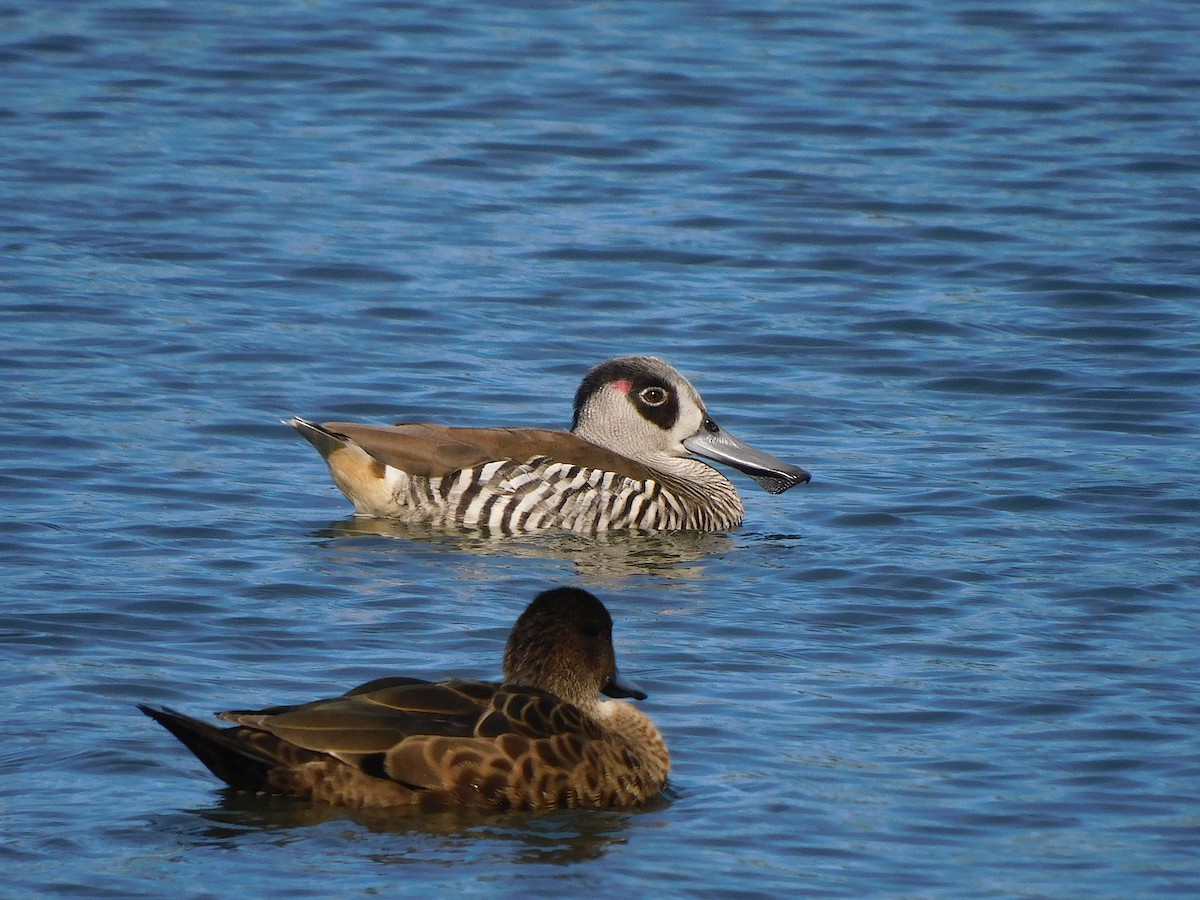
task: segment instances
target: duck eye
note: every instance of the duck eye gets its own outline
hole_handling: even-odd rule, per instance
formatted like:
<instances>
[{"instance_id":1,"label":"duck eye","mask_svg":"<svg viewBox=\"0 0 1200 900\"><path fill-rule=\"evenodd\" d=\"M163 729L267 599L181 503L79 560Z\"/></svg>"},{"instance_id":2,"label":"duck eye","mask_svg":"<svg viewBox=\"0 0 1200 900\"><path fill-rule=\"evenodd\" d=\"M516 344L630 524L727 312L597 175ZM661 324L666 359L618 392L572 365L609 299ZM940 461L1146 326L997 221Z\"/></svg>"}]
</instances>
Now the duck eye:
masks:
<instances>
[{"instance_id":1,"label":"duck eye","mask_svg":"<svg viewBox=\"0 0 1200 900\"><path fill-rule=\"evenodd\" d=\"M653 407L657 407L666 402L668 395L666 390L660 387L652 386L643 389L638 395L640 400L647 405Z\"/></svg>"}]
</instances>

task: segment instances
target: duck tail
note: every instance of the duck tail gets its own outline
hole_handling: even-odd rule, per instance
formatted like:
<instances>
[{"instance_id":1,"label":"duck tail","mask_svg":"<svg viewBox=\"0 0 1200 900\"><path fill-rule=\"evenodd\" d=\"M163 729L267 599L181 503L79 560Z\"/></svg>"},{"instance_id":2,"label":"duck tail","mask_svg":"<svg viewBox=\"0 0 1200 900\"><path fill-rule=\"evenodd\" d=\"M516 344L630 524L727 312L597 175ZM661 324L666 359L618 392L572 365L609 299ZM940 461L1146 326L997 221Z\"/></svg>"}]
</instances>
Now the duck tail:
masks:
<instances>
[{"instance_id":1,"label":"duck tail","mask_svg":"<svg viewBox=\"0 0 1200 900\"><path fill-rule=\"evenodd\" d=\"M289 425L295 429L313 445L324 458L328 458L332 453L347 446L347 439L317 423L296 416L290 419L282 420L284 424Z\"/></svg>"},{"instance_id":2,"label":"duck tail","mask_svg":"<svg viewBox=\"0 0 1200 900\"><path fill-rule=\"evenodd\" d=\"M244 728L221 728L180 713L165 707L155 708L139 704L139 709L170 732L192 752L212 773L234 789L249 791L269 791L269 773L281 763L255 745L251 730Z\"/></svg>"}]
</instances>

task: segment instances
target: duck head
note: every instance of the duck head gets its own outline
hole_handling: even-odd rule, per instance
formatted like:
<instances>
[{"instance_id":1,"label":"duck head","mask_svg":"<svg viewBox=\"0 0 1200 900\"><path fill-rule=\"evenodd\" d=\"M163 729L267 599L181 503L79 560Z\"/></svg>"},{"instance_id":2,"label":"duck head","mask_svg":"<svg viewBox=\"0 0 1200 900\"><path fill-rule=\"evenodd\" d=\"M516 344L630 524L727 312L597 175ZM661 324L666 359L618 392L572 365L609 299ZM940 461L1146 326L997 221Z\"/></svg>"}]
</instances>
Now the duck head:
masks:
<instances>
[{"instance_id":1,"label":"duck head","mask_svg":"<svg viewBox=\"0 0 1200 900\"><path fill-rule=\"evenodd\" d=\"M696 458L727 465L744 472L770 493L780 493L811 479L809 472L755 448L722 429L709 414L697 390L674 368L656 357L630 356L607 360L588 372L575 395L572 431L580 437L653 467L664 458Z\"/></svg>"}]
</instances>

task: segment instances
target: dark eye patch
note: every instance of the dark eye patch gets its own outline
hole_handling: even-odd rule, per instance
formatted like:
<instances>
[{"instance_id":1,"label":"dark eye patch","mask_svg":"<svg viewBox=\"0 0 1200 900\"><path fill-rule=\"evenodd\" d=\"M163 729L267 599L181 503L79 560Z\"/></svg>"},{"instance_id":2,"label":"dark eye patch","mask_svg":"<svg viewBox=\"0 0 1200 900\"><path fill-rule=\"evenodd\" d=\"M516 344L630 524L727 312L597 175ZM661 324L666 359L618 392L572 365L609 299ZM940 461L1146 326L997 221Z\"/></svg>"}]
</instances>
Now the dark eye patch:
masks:
<instances>
[{"instance_id":1,"label":"dark eye patch","mask_svg":"<svg viewBox=\"0 0 1200 900\"><path fill-rule=\"evenodd\" d=\"M628 381L628 398L642 417L664 430L669 431L677 421L679 414L678 399L673 389L660 376L650 371L636 358L617 358L598 365L586 375L575 395L572 430L578 427L582 409L590 397L618 381ZM667 397L658 407L642 401L639 397L649 388L655 388L663 391Z\"/></svg>"},{"instance_id":2,"label":"dark eye patch","mask_svg":"<svg viewBox=\"0 0 1200 900\"><path fill-rule=\"evenodd\" d=\"M679 405L675 392L656 379L646 376L633 379L629 396L635 407L644 418L663 430L668 431L674 426L679 414Z\"/></svg>"}]
</instances>

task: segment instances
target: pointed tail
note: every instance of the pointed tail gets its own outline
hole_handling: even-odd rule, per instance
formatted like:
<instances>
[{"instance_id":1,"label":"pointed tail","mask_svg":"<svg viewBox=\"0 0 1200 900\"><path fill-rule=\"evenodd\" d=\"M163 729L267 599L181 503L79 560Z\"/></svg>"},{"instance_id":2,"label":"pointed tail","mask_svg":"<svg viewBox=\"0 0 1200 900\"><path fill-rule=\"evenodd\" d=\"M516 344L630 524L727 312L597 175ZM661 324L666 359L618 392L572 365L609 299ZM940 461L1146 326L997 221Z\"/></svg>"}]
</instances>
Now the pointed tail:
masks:
<instances>
[{"instance_id":1,"label":"pointed tail","mask_svg":"<svg viewBox=\"0 0 1200 900\"><path fill-rule=\"evenodd\" d=\"M279 765L279 761L256 746L247 728L221 728L177 712L166 707L154 708L139 703L138 708L169 731L189 749L212 773L235 789L251 791L269 790L268 777L270 770Z\"/></svg>"},{"instance_id":2,"label":"pointed tail","mask_svg":"<svg viewBox=\"0 0 1200 900\"><path fill-rule=\"evenodd\" d=\"M346 447L348 442L347 437L335 433L316 423L297 416L282 422L294 428L312 444L324 458L328 458L335 451Z\"/></svg>"}]
</instances>

